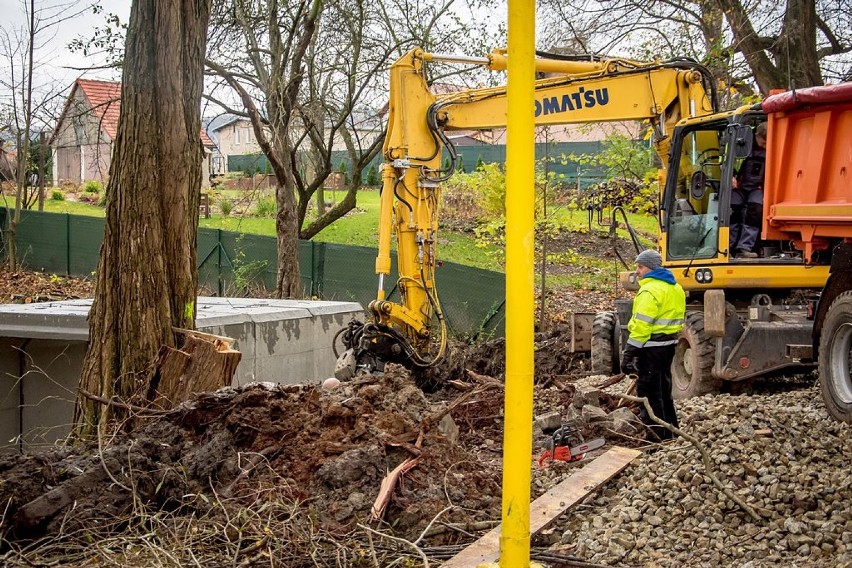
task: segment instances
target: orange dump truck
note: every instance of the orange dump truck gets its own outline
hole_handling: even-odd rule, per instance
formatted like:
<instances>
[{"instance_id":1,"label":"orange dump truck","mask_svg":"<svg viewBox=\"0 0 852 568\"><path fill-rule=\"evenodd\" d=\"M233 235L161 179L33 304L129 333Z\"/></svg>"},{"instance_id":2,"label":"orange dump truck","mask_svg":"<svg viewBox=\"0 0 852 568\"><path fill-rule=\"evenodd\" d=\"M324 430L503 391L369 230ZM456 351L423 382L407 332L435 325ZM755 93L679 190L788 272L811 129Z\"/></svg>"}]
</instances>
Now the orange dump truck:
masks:
<instances>
[{"instance_id":1,"label":"orange dump truck","mask_svg":"<svg viewBox=\"0 0 852 568\"><path fill-rule=\"evenodd\" d=\"M813 319L814 350L818 350L819 373L822 392L828 411L838 419L852 423L852 377L849 372L852 361L852 82L787 92L768 97L761 106L768 119L768 136L764 206L763 239L791 241L802 253L807 264L821 250L831 254L830 276L821 293Z\"/></svg>"}]
</instances>

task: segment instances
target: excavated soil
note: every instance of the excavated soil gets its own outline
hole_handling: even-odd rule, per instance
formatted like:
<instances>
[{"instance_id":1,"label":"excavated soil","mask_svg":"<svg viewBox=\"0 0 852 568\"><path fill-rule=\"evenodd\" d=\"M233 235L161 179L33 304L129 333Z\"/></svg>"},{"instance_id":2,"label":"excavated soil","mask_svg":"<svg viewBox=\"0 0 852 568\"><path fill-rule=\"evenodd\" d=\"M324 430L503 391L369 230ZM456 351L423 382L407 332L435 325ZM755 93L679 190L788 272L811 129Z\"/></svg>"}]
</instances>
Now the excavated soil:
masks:
<instances>
[{"instance_id":1,"label":"excavated soil","mask_svg":"<svg viewBox=\"0 0 852 568\"><path fill-rule=\"evenodd\" d=\"M94 446L65 447L25 456L10 455L0 458L0 500L6 508L0 524L3 541L16 544L83 532L97 536L99 529L116 531L141 511L168 511L187 519L225 513L210 506L214 498L258 508L256 488L276 486L276 496L293 502L296 511L324 534L347 535L360 523L368 522L385 474L407 459L419 459L393 493L382 519L397 537L413 540L448 506L454 507L441 521L469 527L500 518L503 389L498 380L468 381L469 390L450 390L424 395L403 367L389 366L383 375L365 376L330 390L315 386L260 383L202 394L159 416L137 419L134 430L119 434L101 452ZM538 388L537 412L550 412L570 406L574 390L570 384ZM430 539L430 546L451 545L470 541L463 533L452 532ZM544 437L539 430L535 453L544 451ZM552 469L563 470L575 464L556 463ZM211 496L200 501L195 495Z\"/></svg>"},{"instance_id":2,"label":"excavated soil","mask_svg":"<svg viewBox=\"0 0 852 568\"><path fill-rule=\"evenodd\" d=\"M420 456L420 463L406 475L407 490L393 498L386 516L398 520L397 530L404 534L421 527L446 505L446 491L483 520L499 515L499 471L485 465L438 431L429 419L439 415L443 405L430 403L401 367L391 367L383 376L367 377L330 391L317 386L290 386L259 384L202 394L162 416L142 420L137 430L120 435L100 456L86 448L64 448L30 456L6 456L0 459L0 500L7 505L3 525L7 538L29 538L89 527L107 517L127 515L134 505L134 498L155 509L185 507L185 495L212 491L223 496L248 495L253 487L278 483L286 497L306 505L323 529L338 533L367 518L384 474L407 458ZM474 430L478 421L467 408L461 415ZM67 515L72 504L76 514Z\"/></svg>"}]
</instances>

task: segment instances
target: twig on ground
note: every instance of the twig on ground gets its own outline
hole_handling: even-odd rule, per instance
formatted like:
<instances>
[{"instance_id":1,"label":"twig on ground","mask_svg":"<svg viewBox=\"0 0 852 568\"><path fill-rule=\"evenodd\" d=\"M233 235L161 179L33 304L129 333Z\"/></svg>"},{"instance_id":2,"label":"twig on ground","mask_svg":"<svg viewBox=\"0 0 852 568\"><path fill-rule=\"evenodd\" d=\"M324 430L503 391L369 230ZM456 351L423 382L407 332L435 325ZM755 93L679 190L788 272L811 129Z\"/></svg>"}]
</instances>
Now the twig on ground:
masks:
<instances>
[{"instance_id":1,"label":"twig on ground","mask_svg":"<svg viewBox=\"0 0 852 568\"><path fill-rule=\"evenodd\" d=\"M764 519L750 506L732 491L725 487L713 471L709 455L700 442L694 437L682 430L659 418L654 414L647 397L636 397L631 395L616 393L611 393L615 396L634 402L642 404L651 420L675 434L687 440L698 450L702 457L705 471L719 491L735 503L758 523L762 523Z\"/></svg>"},{"instance_id":2,"label":"twig on ground","mask_svg":"<svg viewBox=\"0 0 852 568\"><path fill-rule=\"evenodd\" d=\"M594 388L601 389L611 386L620 382L625 379L628 375L624 373L619 373L621 374L614 375L603 381L594 385L593 384Z\"/></svg>"},{"instance_id":3,"label":"twig on ground","mask_svg":"<svg viewBox=\"0 0 852 568\"><path fill-rule=\"evenodd\" d=\"M436 514L430 521L417 539L412 543L416 546L426 537L433 524L445 513L450 511L455 508L451 504L451 506L446 507Z\"/></svg>"},{"instance_id":4,"label":"twig on ground","mask_svg":"<svg viewBox=\"0 0 852 568\"><path fill-rule=\"evenodd\" d=\"M102 420L97 427L98 455L99 461L104 471L111 480L119 487L130 493L133 497L134 503L136 499L136 494L131 488L118 481L109 469L104 458L103 428L105 427L105 423Z\"/></svg>"},{"instance_id":5,"label":"twig on ground","mask_svg":"<svg viewBox=\"0 0 852 568\"><path fill-rule=\"evenodd\" d=\"M358 523L358 527L364 530L377 535L383 538L399 543L403 544L413 549L420 557L423 562L424 568L429 568L429 563L428 558L421 548L412 542L380 532L362 524Z\"/></svg>"},{"instance_id":6,"label":"twig on ground","mask_svg":"<svg viewBox=\"0 0 852 568\"><path fill-rule=\"evenodd\" d=\"M159 416L167 414L170 411L147 408L136 405L124 403L117 400L110 400L99 396L80 388L79 391L82 396L103 405L118 408L136 413L137 417L152 416Z\"/></svg>"}]
</instances>

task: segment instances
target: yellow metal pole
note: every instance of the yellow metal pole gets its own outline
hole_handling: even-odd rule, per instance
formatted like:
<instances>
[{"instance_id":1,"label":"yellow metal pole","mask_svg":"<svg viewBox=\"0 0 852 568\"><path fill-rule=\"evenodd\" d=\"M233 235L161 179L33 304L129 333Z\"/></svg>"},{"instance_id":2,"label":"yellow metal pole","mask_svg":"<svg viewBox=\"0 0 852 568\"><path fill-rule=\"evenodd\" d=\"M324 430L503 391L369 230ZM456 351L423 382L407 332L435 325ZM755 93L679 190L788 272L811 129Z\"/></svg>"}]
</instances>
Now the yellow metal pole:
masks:
<instances>
[{"instance_id":1,"label":"yellow metal pole","mask_svg":"<svg viewBox=\"0 0 852 568\"><path fill-rule=\"evenodd\" d=\"M503 481L501 549L500 566L506 568L525 568L530 566L530 499L533 392L534 244L534 149L535 0L508 0L508 71L506 231L506 359L505 418L503 453Z\"/></svg>"}]
</instances>

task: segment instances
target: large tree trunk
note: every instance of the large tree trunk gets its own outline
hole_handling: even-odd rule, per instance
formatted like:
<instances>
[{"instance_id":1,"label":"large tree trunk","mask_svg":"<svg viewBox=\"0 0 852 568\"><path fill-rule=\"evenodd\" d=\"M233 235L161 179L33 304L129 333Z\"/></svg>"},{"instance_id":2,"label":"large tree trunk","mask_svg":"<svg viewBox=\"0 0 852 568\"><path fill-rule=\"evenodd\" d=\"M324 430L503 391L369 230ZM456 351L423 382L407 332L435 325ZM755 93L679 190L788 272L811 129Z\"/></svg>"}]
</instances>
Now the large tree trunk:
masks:
<instances>
[{"instance_id":1,"label":"large tree trunk","mask_svg":"<svg viewBox=\"0 0 852 568\"><path fill-rule=\"evenodd\" d=\"M817 49L817 17L815 0L787 0L787 5L782 32L773 50L780 72L787 76L789 83L781 86L783 88L802 88L823 84Z\"/></svg>"},{"instance_id":2,"label":"large tree trunk","mask_svg":"<svg viewBox=\"0 0 852 568\"><path fill-rule=\"evenodd\" d=\"M741 52L753 73L754 79L763 95L767 95L773 89L800 88L822 84L818 55L816 49L816 15L815 0L787 0L782 30L777 37L760 37L753 26L748 13L741 0L717 0L727 20L732 32L737 50ZM772 59L766 52L771 53Z\"/></svg>"},{"instance_id":3,"label":"large tree trunk","mask_svg":"<svg viewBox=\"0 0 852 568\"><path fill-rule=\"evenodd\" d=\"M196 238L203 152L199 134L201 126L199 112L210 0L134 0L127 35L123 77L121 110L106 192L106 226L97 275L95 298L89 317L90 333L89 346L83 365L81 388L106 399L116 396L129 399L144 396L149 370L162 346L175 346L174 328L194 328L197 286L196 259ZM86 437L116 407L103 406L79 396L76 417L76 433Z\"/></svg>"}]
</instances>

